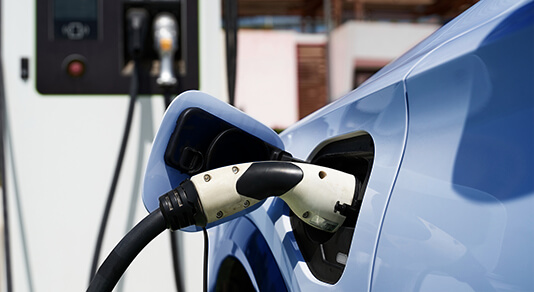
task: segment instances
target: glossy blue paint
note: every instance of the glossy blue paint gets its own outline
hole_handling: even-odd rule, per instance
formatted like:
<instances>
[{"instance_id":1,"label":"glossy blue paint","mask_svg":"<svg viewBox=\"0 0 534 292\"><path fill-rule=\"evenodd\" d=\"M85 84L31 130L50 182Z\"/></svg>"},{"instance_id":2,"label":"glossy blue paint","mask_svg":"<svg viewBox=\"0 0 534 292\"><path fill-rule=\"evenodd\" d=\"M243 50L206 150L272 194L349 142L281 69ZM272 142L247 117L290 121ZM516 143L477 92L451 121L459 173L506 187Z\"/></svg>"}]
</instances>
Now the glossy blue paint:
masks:
<instances>
[{"instance_id":1,"label":"glossy blue paint","mask_svg":"<svg viewBox=\"0 0 534 292\"><path fill-rule=\"evenodd\" d=\"M284 206L271 199L256 211L247 215L255 227L246 232L261 232L272 250L283 277L291 291L415 291L533 291L534 254L530 252L534 238L532 211L534 207L534 46L533 1L482 1L445 26L406 54L384 68L363 85L343 98L307 117L281 134L286 150L302 159L310 159L325 143L365 132L371 135L376 145L375 162L359 217L345 271L339 282L333 285L322 283L313 277L302 260Z\"/></svg>"},{"instance_id":2,"label":"glossy blue paint","mask_svg":"<svg viewBox=\"0 0 534 292\"><path fill-rule=\"evenodd\" d=\"M227 256L232 256L244 264L245 269L248 273L256 289L260 291L288 291L284 280L277 265L272 252L267 243L263 235L253 223L245 217L241 217L219 226L215 241L214 236L210 236L211 241L210 248L210 266L220 266ZM218 270L215 270L211 277L209 287L212 292L215 288Z\"/></svg>"},{"instance_id":3,"label":"glossy blue paint","mask_svg":"<svg viewBox=\"0 0 534 292\"><path fill-rule=\"evenodd\" d=\"M257 288L273 276L291 291L534 291L534 255L531 251L534 241L534 106L534 1L486 0L478 3L382 70L353 92L307 117L282 133L280 140L270 143L286 150L301 159L309 160L328 143L366 133L372 137L375 147L375 159L356 226L344 273L339 281L332 285L321 282L312 275L303 259L291 228L288 208L281 200L270 198L246 216L210 229L210 279L212 288L221 263L228 256L236 257L242 263ZM158 168L154 173L165 191L182 178L161 166L162 153L149 168ZM157 150L167 143L171 128L167 126L153 144ZM258 273L258 255L254 254L256 248L260 256L267 255L267 273ZM251 133L274 140L270 131L249 129ZM220 103L211 108L218 117ZM246 127L242 121L235 125Z\"/></svg>"},{"instance_id":4,"label":"glossy blue paint","mask_svg":"<svg viewBox=\"0 0 534 292\"><path fill-rule=\"evenodd\" d=\"M288 286L291 291L329 290L336 291L341 287L350 286L357 290L365 290L369 283L372 267L372 260L381 220L397 171L404 144L406 128L405 94L403 84L395 81L395 76L402 77L400 72L394 76L384 76L384 80L392 83L370 84L368 98L364 98L356 91L346 97L341 107L337 107L338 103L328 108L325 114L311 116L306 123L302 123L283 133L281 137L294 156L305 159L312 154L314 148L320 148L323 142L337 140L342 138L367 132L371 134L375 143L376 155L373 178L369 183L365 201L370 202L363 205L356 233L361 235L353 239L353 246L358 248L351 252L348 261L352 263L347 265L345 274L337 284L333 285L326 284L314 278L303 260L292 232L289 220L289 211L282 208L286 205L276 199L269 199L257 210L246 215L261 232L275 255L275 259ZM213 231L218 234L227 233L223 225ZM216 265L213 270L218 270Z\"/></svg>"},{"instance_id":5,"label":"glossy blue paint","mask_svg":"<svg viewBox=\"0 0 534 292\"><path fill-rule=\"evenodd\" d=\"M532 224L534 204L534 3L531 2L512 12L499 16L489 28L480 27L437 49L415 68L407 78L409 113L409 126L406 150L398 180L389 205L379 243L372 289L378 291L404 290L449 291L534 291L534 255L531 250L534 239L534 228ZM459 49L457 43L464 44Z\"/></svg>"}]
</instances>

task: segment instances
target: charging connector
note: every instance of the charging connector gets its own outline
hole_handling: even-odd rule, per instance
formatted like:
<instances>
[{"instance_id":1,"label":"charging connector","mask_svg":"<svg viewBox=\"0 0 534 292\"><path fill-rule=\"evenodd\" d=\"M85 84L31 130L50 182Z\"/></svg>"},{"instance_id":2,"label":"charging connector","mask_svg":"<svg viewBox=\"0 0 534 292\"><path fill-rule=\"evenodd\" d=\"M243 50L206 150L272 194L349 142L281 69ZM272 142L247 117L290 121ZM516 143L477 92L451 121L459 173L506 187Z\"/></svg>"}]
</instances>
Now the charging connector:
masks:
<instances>
[{"instance_id":1,"label":"charging connector","mask_svg":"<svg viewBox=\"0 0 534 292\"><path fill-rule=\"evenodd\" d=\"M204 227L208 224L221 220L244 210L271 196L277 196L284 200L295 214L306 223L320 230L334 233L342 225L346 218L339 209L343 205L351 206L356 191L357 181L353 175L325 167L310 164L274 161L230 165L198 174L183 182L179 186L160 197L160 208L148 215L155 218L162 217L166 228L177 230L192 225ZM131 230L115 248L99 270L87 291L111 291L122 274L137 254L121 251L131 244L135 244L135 250L140 251L139 245L133 237L138 237L140 228L147 234L155 237L165 229L161 227L161 219L158 220L144 220ZM156 221L154 231L147 231L145 227L139 227L149 222ZM143 235L140 240L145 245L152 240ZM117 258L116 254L129 256Z\"/></svg>"},{"instance_id":2,"label":"charging connector","mask_svg":"<svg viewBox=\"0 0 534 292\"><path fill-rule=\"evenodd\" d=\"M273 161L268 162L245 163L219 168L198 174L183 182L179 187L160 197L160 208L169 223L168 227L174 230L193 225L204 227L207 223L212 223L244 210L271 196L277 196L284 200L298 217L306 223L322 231L335 232L342 225L346 217L337 211L336 206L341 204L352 205L356 185L355 176L336 170L311 164Z\"/></svg>"},{"instance_id":3,"label":"charging connector","mask_svg":"<svg viewBox=\"0 0 534 292\"><path fill-rule=\"evenodd\" d=\"M159 56L160 64L160 71L157 80L157 84L163 87L171 87L176 85L177 79L175 76L173 68L174 60L174 55L178 48L179 43L178 40L178 34L177 21L171 13L162 12L156 16L153 24L154 36L154 47Z\"/></svg>"},{"instance_id":4,"label":"charging connector","mask_svg":"<svg viewBox=\"0 0 534 292\"><path fill-rule=\"evenodd\" d=\"M135 60L141 58L145 51L145 41L148 29L148 13L146 9L140 8L131 8L126 12L127 30L127 44L128 52L131 58Z\"/></svg>"}]
</instances>

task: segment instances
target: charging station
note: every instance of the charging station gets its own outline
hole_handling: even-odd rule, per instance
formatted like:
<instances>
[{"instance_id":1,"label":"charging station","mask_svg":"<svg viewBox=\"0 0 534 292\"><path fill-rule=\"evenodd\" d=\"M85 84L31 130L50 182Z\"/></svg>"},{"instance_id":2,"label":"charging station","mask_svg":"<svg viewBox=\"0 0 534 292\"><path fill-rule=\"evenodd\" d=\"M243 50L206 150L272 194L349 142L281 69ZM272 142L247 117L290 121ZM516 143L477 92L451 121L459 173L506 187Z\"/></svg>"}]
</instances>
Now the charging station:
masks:
<instances>
[{"instance_id":1,"label":"charging station","mask_svg":"<svg viewBox=\"0 0 534 292\"><path fill-rule=\"evenodd\" d=\"M6 143L8 201L13 287L15 291L82 291L86 289L95 241L123 132L133 67L126 45L127 39L126 15L129 9L144 9L148 15L148 28L144 43L145 51L139 60L139 81L137 105L133 116L132 127L102 249L100 261L127 231L146 214L141 198L141 183L151 144L165 109L163 94L174 96L187 89L200 89L215 96L226 98L225 65L220 3L185 0L168 1L40 0L3 1L1 5L1 54L3 65L7 128ZM175 291L168 236L162 236L153 242L135 262L118 286L116 291ZM178 82L171 86L161 87L158 82L163 64L155 46L153 24L159 13L166 13L176 20L177 47L169 64ZM179 241L188 252L180 257L188 263L184 277L187 291L202 290L202 235L197 233L180 236Z\"/></svg>"},{"instance_id":2,"label":"charging station","mask_svg":"<svg viewBox=\"0 0 534 292\"><path fill-rule=\"evenodd\" d=\"M170 89L174 94L191 89L198 89L199 84L198 73L198 2L189 0L151 1L47 0L37 2L37 24L36 87L41 94L128 94L133 65L126 44L128 32L126 20L128 10L137 8L147 11L150 25L160 13L169 13L177 23L176 49L173 57L171 69L178 78L178 82ZM162 65L161 58L154 48L156 43L153 33L147 31L144 42L145 50L141 59L140 81L139 94L164 94L163 89L155 82Z\"/></svg>"}]
</instances>

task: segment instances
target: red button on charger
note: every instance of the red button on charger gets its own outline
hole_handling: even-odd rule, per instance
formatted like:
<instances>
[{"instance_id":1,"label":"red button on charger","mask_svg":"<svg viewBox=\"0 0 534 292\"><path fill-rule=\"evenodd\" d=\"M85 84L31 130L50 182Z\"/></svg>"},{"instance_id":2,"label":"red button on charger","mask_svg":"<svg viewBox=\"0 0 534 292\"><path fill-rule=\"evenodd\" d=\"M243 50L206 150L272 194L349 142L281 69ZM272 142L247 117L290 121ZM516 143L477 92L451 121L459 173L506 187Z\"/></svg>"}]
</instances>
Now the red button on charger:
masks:
<instances>
[{"instance_id":1,"label":"red button on charger","mask_svg":"<svg viewBox=\"0 0 534 292\"><path fill-rule=\"evenodd\" d=\"M85 65L82 61L78 60L73 60L69 62L67 66L67 72L70 76L75 77L79 77L83 75L85 71Z\"/></svg>"}]
</instances>

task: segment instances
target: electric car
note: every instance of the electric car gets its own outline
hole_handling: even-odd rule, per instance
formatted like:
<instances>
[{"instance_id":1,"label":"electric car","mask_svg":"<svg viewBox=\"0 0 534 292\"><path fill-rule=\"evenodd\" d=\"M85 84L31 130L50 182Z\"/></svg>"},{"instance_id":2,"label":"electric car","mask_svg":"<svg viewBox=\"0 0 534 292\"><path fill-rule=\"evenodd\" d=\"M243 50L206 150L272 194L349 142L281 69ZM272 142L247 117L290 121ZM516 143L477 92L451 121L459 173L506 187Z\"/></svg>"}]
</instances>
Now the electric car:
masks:
<instances>
[{"instance_id":1,"label":"electric car","mask_svg":"<svg viewBox=\"0 0 534 292\"><path fill-rule=\"evenodd\" d=\"M295 158L351 173L362 183L356 197L356 215L335 233L320 231L305 224L278 198L267 199L255 211L210 229L209 270L209 291L216 291L430 291L534 291L534 102L534 3L530 1L488 1L480 2L380 71L364 84L344 97L308 116L280 134L284 150Z\"/></svg>"},{"instance_id":2,"label":"electric car","mask_svg":"<svg viewBox=\"0 0 534 292\"><path fill-rule=\"evenodd\" d=\"M534 291L534 212L534 54L534 1L485 0L478 3L380 71L354 91L305 118L278 135L273 131L240 111L202 92L186 92L176 99L167 111L154 141L145 176L143 200L149 212L158 208L158 196L180 186L183 181L196 175L195 181L210 181L211 177L201 172L244 162L275 160L312 164L350 174L356 180L352 202L343 206L345 220L340 228L317 228L302 220L309 215L290 207L280 198L270 197L252 206L246 199L236 214L213 213L209 223L208 290L214 291ZM313 204L321 194L314 194L298 204ZM223 200L215 194L208 199L218 202ZM340 211L336 205L332 212Z\"/></svg>"}]
</instances>

